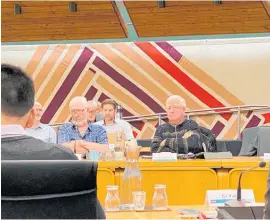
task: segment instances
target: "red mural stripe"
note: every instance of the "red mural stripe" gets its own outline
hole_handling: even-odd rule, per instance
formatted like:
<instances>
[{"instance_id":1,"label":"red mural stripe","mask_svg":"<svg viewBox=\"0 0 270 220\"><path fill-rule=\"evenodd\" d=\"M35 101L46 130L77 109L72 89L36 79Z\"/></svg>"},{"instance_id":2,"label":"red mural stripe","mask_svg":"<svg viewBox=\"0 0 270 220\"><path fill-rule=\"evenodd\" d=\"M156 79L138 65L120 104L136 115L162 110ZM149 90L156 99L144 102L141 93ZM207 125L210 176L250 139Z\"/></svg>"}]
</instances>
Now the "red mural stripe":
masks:
<instances>
[{"instance_id":1,"label":"red mural stripe","mask_svg":"<svg viewBox=\"0 0 270 220\"><path fill-rule=\"evenodd\" d=\"M157 64L168 73L176 80L185 88L194 95L200 100L208 106L212 108L220 107L224 107L224 105L213 96L207 92L207 91L202 88L182 71L166 57L155 48L151 43L147 42L135 42L136 45L146 54ZM229 120L231 116L231 114L222 114L221 116L227 120Z\"/></svg>"},{"instance_id":2,"label":"red mural stripe","mask_svg":"<svg viewBox=\"0 0 270 220\"><path fill-rule=\"evenodd\" d=\"M59 89L42 116L42 122L48 124L64 101L67 96L79 77L85 67L92 56L93 52L87 48L84 48L84 49L70 72Z\"/></svg>"}]
</instances>

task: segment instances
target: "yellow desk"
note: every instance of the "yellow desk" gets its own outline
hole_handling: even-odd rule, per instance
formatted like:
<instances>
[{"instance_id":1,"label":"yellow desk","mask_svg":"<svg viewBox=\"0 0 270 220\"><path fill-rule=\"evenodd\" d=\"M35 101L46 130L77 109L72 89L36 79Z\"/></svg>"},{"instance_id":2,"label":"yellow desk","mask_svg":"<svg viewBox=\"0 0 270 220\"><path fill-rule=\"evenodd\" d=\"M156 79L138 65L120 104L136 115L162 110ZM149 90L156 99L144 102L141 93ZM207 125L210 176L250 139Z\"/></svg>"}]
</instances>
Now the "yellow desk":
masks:
<instances>
[{"instance_id":1,"label":"yellow desk","mask_svg":"<svg viewBox=\"0 0 270 220\"><path fill-rule=\"evenodd\" d=\"M168 203L171 205L185 205L204 204L205 193L207 189L218 189L218 179L216 171L213 169L221 167L221 160L179 160L176 162L154 162L149 159L140 159L139 161L142 178L142 183L143 187L142 190L146 191L147 195L146 201L147 205L152 204L152 199L154 191L154 184L165 184L167 187ZM121 194L123 172L124 173L125 162L99 162L98 179L98 196L102 204L104 204L106 193L106 186L113 183L112 177L114 173L114 184L119 185L120 193Z\"/></svg>"},{"instance_id":2,"label":"yellow desk","mask_svg":"<svg viewBox=\"0 0 270 220\"><path fill-rule=\"evenodd\" d=\"M146 201L147 205L151 205L155 184L165 184L167 188L168 201L169 205L203 205L205 197L206 190L225 189L236 189L240 172L244 169L258 165L261 160L260 158L252 157L237 157L227 160L179 160L176 162L154 162L149 159L140 159L139 162L142 175L143 189L147 193L147 197ZM97 181L98 187L98 196L102 204L104 204L106 193L106 185L110 185L112 184L119 185L120 192L121 194L122 180L125 164L124 160L119 162L113 161L111 162L99 162L98 177ZM243 175L242 180L242 189L253 189L255 194L255 198L257 202L264 202L264 194L266 190L266 183L268 172L268 168L261 169L257 169Z\"/></svg>"},{"instance_id":3,"label":"yellow desk","mask_svg":"<svg viewBox=\"0 0 270 220\"><path fill-rule=\"evenodd\" d=\"M126 212L106 212L106 218L109 219L180 219L182 215L176 210L181 209L194 209L203 211L208 210L214 210L214 208L210 208L202 206L171 206L168 208L172 209L169 211L150 211L144 212L140 211L138 212L134 211Z\"/></svg>"}]
</instances>

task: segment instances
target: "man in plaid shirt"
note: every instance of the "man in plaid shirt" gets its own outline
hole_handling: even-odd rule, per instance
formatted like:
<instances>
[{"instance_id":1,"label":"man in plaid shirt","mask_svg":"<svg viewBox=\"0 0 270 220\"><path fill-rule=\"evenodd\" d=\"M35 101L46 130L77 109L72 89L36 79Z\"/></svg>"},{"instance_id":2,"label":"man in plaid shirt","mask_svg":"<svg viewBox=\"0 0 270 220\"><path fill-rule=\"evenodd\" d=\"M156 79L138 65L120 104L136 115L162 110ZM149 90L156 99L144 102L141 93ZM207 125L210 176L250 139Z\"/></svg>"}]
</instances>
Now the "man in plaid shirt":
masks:
<instances>
[{"instance_id":1,"label":"man in plaid shirt","mask_svg":"<svg viewBox=\"0 0 270 220\"><path fill-rule=\"evenodd\" d=\"M109 148L106 130L102 127L98 125L94 124L88 122L87 101L85 97L74 97L70 102L69 106L72 118L71 123L67 123L62 126L61 127L58 132L58 143L63 145L71 149L77 153L85 153L89 150L96 150L101 152L105 152L109 150Z\"/></svg>"}]
</instances>

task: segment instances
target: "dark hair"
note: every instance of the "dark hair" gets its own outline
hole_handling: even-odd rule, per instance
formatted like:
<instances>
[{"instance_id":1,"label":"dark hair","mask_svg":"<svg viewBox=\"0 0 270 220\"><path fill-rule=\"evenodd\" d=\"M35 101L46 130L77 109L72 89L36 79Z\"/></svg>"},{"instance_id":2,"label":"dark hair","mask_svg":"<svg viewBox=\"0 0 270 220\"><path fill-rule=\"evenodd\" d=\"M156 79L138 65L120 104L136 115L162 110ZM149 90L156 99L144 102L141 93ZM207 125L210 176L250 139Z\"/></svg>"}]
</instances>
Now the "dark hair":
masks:
<instances>
[{"instance_id":1,"label":"dark hair","mask_svg":"<svg viewBox=\"0 0 270 220\"><path fill-rule=\"evenodd\" d=\"M1 111L6 115L18 117L21 117L27 114L33 106L34 104L35 93L33 80L20 68L12 65L6 64L1 64Z\"/></svg>"},{"instance_id":2,"label":"dark hair","mask_svg":"<svg viewBox=\"0 0 270 220\"><path fill-rule=\"evenodd\" d=\"M111 99L106 99L102 102L101 106L103 109L103 106L108 104L113 106L116 111L117 107L117 103Z\"/></svg>"}]
</instances>

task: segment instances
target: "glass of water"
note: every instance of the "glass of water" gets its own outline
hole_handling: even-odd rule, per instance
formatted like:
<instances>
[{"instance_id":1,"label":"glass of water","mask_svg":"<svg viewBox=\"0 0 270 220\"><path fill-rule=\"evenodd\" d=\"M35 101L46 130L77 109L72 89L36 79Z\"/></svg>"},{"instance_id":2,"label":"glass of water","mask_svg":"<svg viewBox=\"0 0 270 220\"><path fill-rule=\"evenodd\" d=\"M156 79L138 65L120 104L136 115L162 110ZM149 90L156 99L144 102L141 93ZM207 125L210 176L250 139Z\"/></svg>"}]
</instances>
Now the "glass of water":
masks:
<instances>
[{"instance_id":1,"label":"glass of water","mask_svg":"<svg viewBox=\"0 0 270 220\"><path fill-rule=\"evenodd\" d=\"M107 193L105 201L105 211L119 211L120 209L120 204L119 191L119 187L115 185L107 185Z\"/></svg>"},{"instance_id":2,"label":"glass of water","mask_svg":"<svg viewBox=\"0 0 270 220\"><path fill-rule=\"evenodd\" d=\"M146 196L146 192L144 191L136 191L132 192L133 199L134 209L137 210L144 210L145 208Z\"/></svg>"},{"instance_id":3,"label":"glass of water","mask_svg":"<svg viewBox=\"0 0 270 220\"><path fill-rule=\"evenodd\" d=\"M154 186L155 190L153 197L153 209L156 210L167 210L168 206L168 203L166 191L166 185L158 184Z\"/></svg>"}]
</instances>

